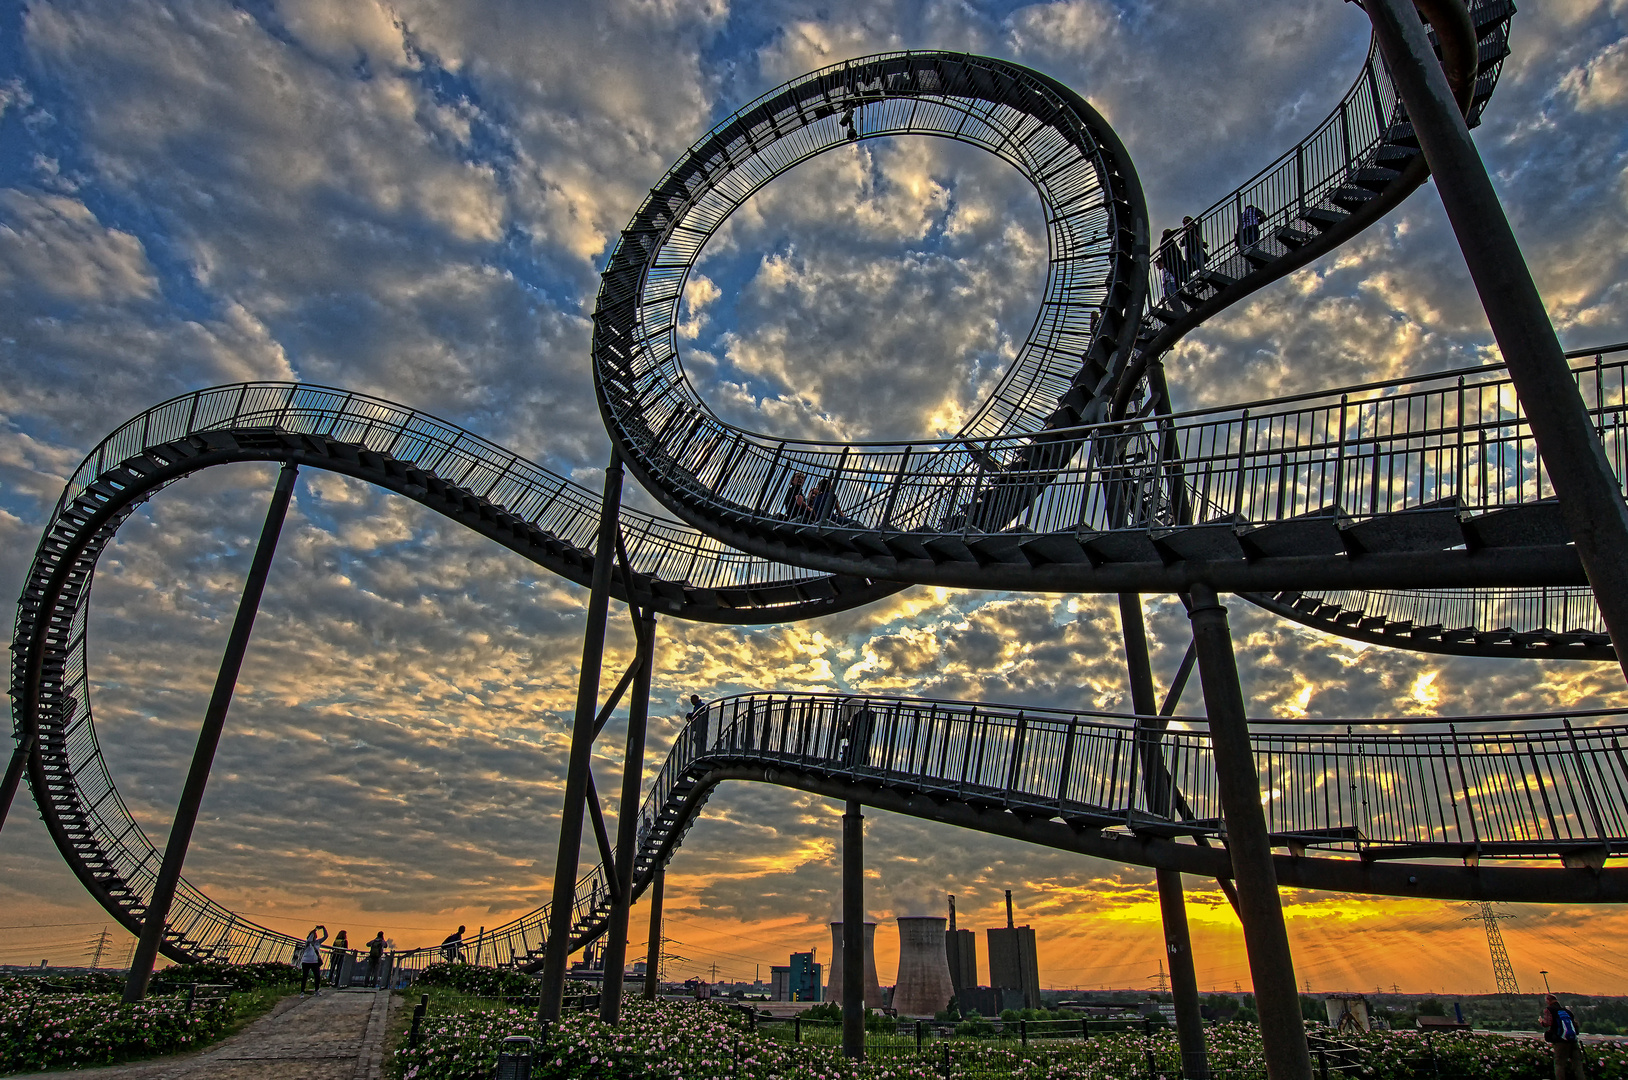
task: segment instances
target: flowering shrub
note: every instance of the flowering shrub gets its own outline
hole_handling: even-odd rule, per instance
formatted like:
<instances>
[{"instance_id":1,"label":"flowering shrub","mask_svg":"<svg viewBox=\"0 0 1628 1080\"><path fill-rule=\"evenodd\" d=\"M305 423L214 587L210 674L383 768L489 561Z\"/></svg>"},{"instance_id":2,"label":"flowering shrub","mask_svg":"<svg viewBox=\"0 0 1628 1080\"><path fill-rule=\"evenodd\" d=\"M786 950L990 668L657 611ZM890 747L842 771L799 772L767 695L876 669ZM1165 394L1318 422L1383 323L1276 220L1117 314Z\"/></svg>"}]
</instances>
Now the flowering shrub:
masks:
<instances>
[{"instance_id":1,"label":"flowering shrub","mask_svg":"<svg viewBox=\"0 0 1628 1080\"><path fill-rule=\"evenodd\" d=\"M234 1006L228 1001L200 1003L188 1014L184 997L157 997L135 1004L121 1004L117 995L40 992L9 987L0 990L0 1072L28 1071L59 1066L84 1066L181 1051L212 1041L226 1032L234 1017Z\"/></svg>"},{"instance_id":2,"label":"flowering shrub","mask_svg":"<svg viewBox=\"0 0 1628 1080\"><path fill-rule=\"evenodd\" d=\"M43 987L48 985L53 988L50 992L60 992L66 990L77 993L121 993L127 980L127 971L98 971L78 973L60 973L49 970L42 970L36 974L0 976L0 990L17 990L41 992Z\"/></svg>"},{"instance_id":3,"label":"flowering shrub","mask_svg":"<svg viewBox=\"0 0 1628 1080\"><path fill-rule=\"evenodd\" d=\"M867 1044L868 1066L853 1066L831 1043L792 1043L786 1024L753 1034L739 1013L711 1003L649 1002L628 999L620 1026L608 1026L585 1014L568 1015L537 1048L532 1075L539 1080L719 1080L726 1077L757 1080L941 1080L947 1059L949 1077L1025 1080L1141 1080L1147 1076L1151 1055L1156 1076L1179 1076L1179 1048L1173 1031L1097 1033L1085 1040L1035 1040L1028 1049L1004 1039L931 1039L919 1052L911 1035L873 1037ZM1472 1034L1426 1036L1413 1032L1378 1032L1338 1039L1356 1048L1341 1076L1373 1080L1544 1080L1553 1073L1549 1049L1541 1040ZM538 1036L535 1014L527 1008L426 1017L419 1047L396 1051L396 1076L402 1080L483 1080L491 1073L502 1038L512 1035ZM1220 1076L1265 1076L1258 1028L1225 1023L1205 1031L1211 1067ZM1586 1044L1584 1054L1590 1077L1600 1080L1628 1080L1628 1042ZM1342 1061L1329 1060L1331 1076Z\"/></svg>"},{"instance_id":4,"label":"flowering shrub","mask_svg":"<svg viewBox=\"0 0 1628 1080\"><path fill-rule=\"evenodd\" d=\"M538 983L532 978L520 972L481 967L465 964L437 964L424 969L413 982L414 990L442 987L471 995L496 998L509 997L526 997L535 1000L538 995Z\"/></svg>"},{"instance_id":5,"label":"flowering shrub","mask_svg":"<svg viewBox=\"0 0 1628 1080\"><path fill-rule=\"evenodd\" d=\"M550 1038L539 1045L532 1072L534 1080L696 1080L717 1076L758 1080L855 1080L864 1076L904 1080L937 1080L936 1070L914 1061L868 1073L843 1061L827 1047L793 1045L752 1034L738 1013L712 1004L626 1000L621 1025L605 1025L589 1014L569 1014L555 1027ZM475 1080L489 1076L504 1036L538 1034L534 1011L509 1009L426 1018L419 1046L396 1051L397 1076L404 1080Z\"/></svg>"},{"instance_id":6,"label":"flowering shrub","mask_svg":"<svg viewBox=\"0 0 1628 1080\"><path fill-rule=\"evenodd\" d=\"M300 970L290 964L278 961L247 964L236 964L208 961L186 964L180 964L155 972L153 980L171 983L229 984L237 991L246 991L265 987L299 982ZM125 977L121 973L119 980L121 989Z\"/></svg>"}]
</instances>

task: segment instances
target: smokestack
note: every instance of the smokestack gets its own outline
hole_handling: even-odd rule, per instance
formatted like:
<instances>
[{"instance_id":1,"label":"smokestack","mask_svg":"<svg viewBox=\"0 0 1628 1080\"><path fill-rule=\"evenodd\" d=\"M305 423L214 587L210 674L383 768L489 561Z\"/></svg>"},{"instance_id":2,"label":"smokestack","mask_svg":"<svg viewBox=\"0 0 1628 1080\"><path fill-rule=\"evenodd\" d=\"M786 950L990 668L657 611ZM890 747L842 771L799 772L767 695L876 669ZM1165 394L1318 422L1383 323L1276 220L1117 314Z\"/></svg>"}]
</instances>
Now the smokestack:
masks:
<instances>
[{"instance_id":1,"label":"smokestack","mask_svg":"<svg viewBox=\"0 0 1628 1080\"><path fill-rule=\"evenodd\" d=\"M1007 917L1007 929L1013 929L1015 925L1012 897L1012 891L1009 889L1005 891L1005 901Z\"/></svg>"},{"instance_id":2,"label":"smokestack","mask_svg":"<svg viewBox=\"0 0 1628 1080\"><path fill-rule=\"evenodd\" d=\"M919 917L898 917L900 944L899 964L892 1004L898 1016L931 1017L948 1006L954 994L946 953L945 919L941 917L923 916Z\"/></svg>"},{"instance_id":3,"label":"smokestack","mask_svg":"<svg viewBox=\"0 0 1628 1080\"><path fill-rule=\"evenodd\" d=\"M955 898L953 894L948 894L948 932L952 933L957 929L956 918Z\"/></svg>"}]
</instances>

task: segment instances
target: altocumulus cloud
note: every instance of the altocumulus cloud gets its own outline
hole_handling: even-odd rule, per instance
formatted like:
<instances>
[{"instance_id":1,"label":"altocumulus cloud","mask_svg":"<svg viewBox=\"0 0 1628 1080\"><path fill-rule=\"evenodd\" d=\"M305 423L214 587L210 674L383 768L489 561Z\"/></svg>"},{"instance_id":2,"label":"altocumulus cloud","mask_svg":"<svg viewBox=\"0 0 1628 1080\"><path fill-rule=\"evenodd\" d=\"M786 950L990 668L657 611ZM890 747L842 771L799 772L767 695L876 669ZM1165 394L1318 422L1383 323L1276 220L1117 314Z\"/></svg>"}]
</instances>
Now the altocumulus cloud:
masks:
<instances>
[{"instance_id":1,"label":"altocumulus cloud","mask_svg":"<svg viewBox=\"0 0 1628 1080\"><path fill-rule=\"evenodd\" d=\"M1126 137L1162 226L1247 176L1319 120L1356 70L1368 35L1355 7L1297 2L944 4L899 0L729 5L721 0L549 4L180 0L166 4L38 3L6 13L0 55L0 568L16 590L47 511L81 454L131 412L184 389L244 378L298 378L366 390L442 414L592 485L607 454L586 362L598 263L653 181L711 123L787 77L878 48L939 47L990 52L1033 64L1079 88ZM218 897L286 927L318 915L366 918L413 942L442 922L494 923L545 898L585 601L580 591L388 494L307 472L290 518L188 868ZM765 188L714 238L686 295L684 340L695 385L734 420L791 435L902 437L953 430L982 397L1026 334L1046 266L1041 210L1004 165L941 142L907 141L844 148ZM677 733L681 698L762 688L894 692L1085 708L1127 705L1113 599L911 591L865 610L783 628L662 627L650 772ZM99 731L134 812L162 841L273 473L246 466L185 480L140 510L102 561L91 631ZM1628 74L1621 7L1578 0L1522 10L1505 79L1477 137L1568 345L1623 339L1628 215ZM1495 359L1485 322L1429 188L1353 244L1244 304L1182 345L1168 365L1182 402L1218 402ZM1138 983L1160 952L1149 875L903 819L870 816L873 914L935 913L952 883L971 926L996 925L1006 885L1045 930L1057 984ZM835 905L837 807L793 792L743 785L718 791L673 869L674 936L766 963L823 938ZM1421 656L1339 642L1235 603L1233 620L1252 710L1284 718L1543 709L1621 701L1611 671ZM1290 921L1314 982L1408 981L1413 968L1384 956L1431 954L1469 986L1486 979L1474 934L1441 908L1300 895ZM93 911L25 812L9 830L0 898L16 912ZM1214 887L1191 881L1203 980L1228 986L1245 971L1233 921ZM1185 614L1171 597L1147 598L1156 669L1167 683L1186 648ZM1586 912L1532 909L1511 948L1567 952ZM621 729L612 725L599 767L600 791L616 789ZM632 636L614 626L608 668L628 662ZM1576 962L1599 987L1621 987L1621 974Z\"/></svg>"}]
</instances>

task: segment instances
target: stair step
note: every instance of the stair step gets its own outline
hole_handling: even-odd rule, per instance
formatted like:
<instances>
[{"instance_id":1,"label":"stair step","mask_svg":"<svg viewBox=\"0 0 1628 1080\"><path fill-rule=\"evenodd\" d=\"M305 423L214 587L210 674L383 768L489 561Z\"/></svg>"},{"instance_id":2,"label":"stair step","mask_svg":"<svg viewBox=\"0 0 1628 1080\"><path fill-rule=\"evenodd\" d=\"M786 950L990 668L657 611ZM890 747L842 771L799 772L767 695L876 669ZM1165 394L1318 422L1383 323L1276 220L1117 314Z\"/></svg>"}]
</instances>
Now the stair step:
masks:
<instances>
[{"instance_id":1,"label":"stair step","mask_svg":"<svg viewBox=\"0 0 1628 1080\"><path fill-rule=\"evenodd\" d=\"M1156 546L1169 562L1188 560L1193 561L1240 560L1246 555L1234 528L1234 522L1230 518L1216 523L1161 531L1152 538Z\"/></svg>"},{"instance_id":2,"label":"stair step","mask_svg":"<svg viewBox=\"0 0 1628 1080\"><path fill-rule=\"evenodd\" d=\"M1378 167L1359 168L1348 178L1353 185L1377 193L1382 192L1401 176L1397 169Z\"/></svg>"},{"instance_id":3,"label":"stair step","mask_svg":"<svg viewBox=\"0 0 1628 1080\"><path fill-rule=\"evenodd\" d=\"M1515 5L1509 0L1496 0L1496 2L1483 4L1472 11L1473 23L1478 34L1484 35L1488 29L1508 20L1515 14Z\"/></svg>"},{"instance_id":4,"label":"stair step","mask_svg":"<svg viewBox=\"0 0 1628 1080\"><path fill-rule=\"evenodd\" d=\"M1346 185L1336 188L1331 197L1333 202L1349 211L1356 211L1376 197L1375 193L1367 188Z\"/></svg>"},{"instance_id":5,"label":"stair step","mask_svg":"<svg viewBox=\"0 0 1628 1080\"><path fill-rule=\"evenodd\" d=\"M1288 226L1281 226L1275 231L1274 235L1278 242L1291 250L1296 250L1310 243L1316 236L1312 233Z\"/></svg>"},{"instance_id":6,"label":"stair step","mask_svg":"<svg viewBox=\"0 0 1628 1080\"><path fill-rule=\"evenodd\" d=\"M1049 534L1028 539L1023 544L1024 553L1033 565L1042 565L1048 563L1070 564L1089 563L1090 559L1084 547L1070 535Z\"/></svg>"},{"instance_id":7,"label":"stair step","mask_svg":"<svg viewBox=\"0 0 1628 1080\"><path fill-rule=\"evenodd\" d=\"M1346 213L1331 209L1320 207L1313 207L1304 211L1299 215L1300 219L1312 224L1319 232L1325 232L1345 222L1350 217Z\"/></svg>"},{"instance_id":8,"label":"stair step","mask_svg":"<svg viewBox=\"0 0 1628 1080\"><path fill-rule=\"evenodd\" d=\"M1558 500L1546 499L1540 501L1488 512L1465 521L1464 530L1471 546L1478 548L1517 547L1544 545L1563 545L1571 542L1570 533L1563 520Z\"/></svg>"},{"instance_id":9,"label":"stair step","mask_svg":"<svg viewBox=\"0 0 1628 1080\"><path fill-rule=\"evenodd\" d=\"M1463 509L1457 497L1440 503L1385 515L1359 522L1343 530L1348 549L1356 553L1435 551L1450 549L1464 543L1466 538L1461 523Z\"/></svg>"},{"instance_id":10,"label":"stair step","mask_svg":"<svg viewBox=\"0 0 1628 1080\"><path fill-rule=\"evenodd\" d=\"M1394 125L1387 130L1384 142L1388 144L1403 146L1419 149L1419 145L1412 123L1403 122Z\"/></svg>"},{"instance_id":11,"label":"stair step","mask_svg":"<svg viewBox=\"0 0 1628 1080\"><path fill-rule=\"evenodd\" d=\"M1086 542L1088 548L1104 562L1163 562L1161 554L1147 533L1139 530L1123 530L1093 535Z\"/></svg>"},{"instance_id":12,"label":"stair step","mask_svg":"<svg viewBox=\"0 0 1628 1080\"><path fill-rule=\"evenodd\" d=\"M1478 50L1478 74L1486 73L1512 53L1506 38L1499 36L1482 41Z\"/></svg>"},{"instance_id":13,"label":"stair step","mask_svg":"<svg viewBox=\"0 0 1628 1080\"><path fill-rule=\"evenodd\" d=\"M1376 164L1398 170L1409 164L1420 152L1416 146L1390 144L1388 143L1380 146L1376 152L1374 158Z\"/></svg>"},{"instance_id":14,"label":"stair step","mask_svg":"<svg viewBox=\"0 0 1628 1080\"><path fill-rule=\"evenodd\" d=\"M1241 253L1244 258L1253 268L1258 269L1268 265L1280 257L1268 251L1263 245L1257 243L1243 249Z\"/></svg>"},{"instance_id":15,"label":"stair step","mask_svg":"<svg viewBox=\"0 0 1628 1080\"><path fill-rule=\"evenodd\" d=\"M1348 521L1338 506L1329 506L1308 514L1264 525L1246 532L1239 538L1246 549L1255 557L1279 557L1334 554L1347 550L1339 527Z\"/></svg>"}]
</instances>

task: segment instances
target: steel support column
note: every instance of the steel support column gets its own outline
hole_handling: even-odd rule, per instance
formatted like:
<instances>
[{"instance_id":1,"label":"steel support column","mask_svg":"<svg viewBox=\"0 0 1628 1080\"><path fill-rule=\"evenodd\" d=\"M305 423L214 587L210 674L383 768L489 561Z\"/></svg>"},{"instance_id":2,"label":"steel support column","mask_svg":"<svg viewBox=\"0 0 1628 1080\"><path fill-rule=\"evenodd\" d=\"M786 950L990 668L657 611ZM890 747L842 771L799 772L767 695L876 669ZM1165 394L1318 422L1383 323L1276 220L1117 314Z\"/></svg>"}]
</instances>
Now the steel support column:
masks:
<instances>
[{"instance_id":1,"label":"steel support column","mask_svg":"<svg viewBox=\"0 0 1628 1080\"><path fill-rule=\"evenodd\" d=\"M646 964L646 972L643 994L644 1000L655 1000L659 990L663 932L662 926L664 890L665 864L657 867L649 893L650 912Z\"/></svg>"},{"instance_id":2,"label":"steel support column","mask_svg":"<svg viewBox=\"0 0 1628 1080\"><path fill-rule=\"evenodd\" d=\"M842 821L843 837L842 863L843 965L842 1003L843 1049L845 1056L856 1061L865 1060L864 945L863 847L863 819L860 802L849 799Z\"/></svg>"},{"instance_id":3,"label":"steel support column","mask_svg":"<svg viewBox=\"0 0 1628 1080\"><path fill-rule=\"evenodd\" d=\"M1178 1040L1182 1055L1182 1075L1189 1080L1204 1080L1210 1075L1180 872L1174 870L1156 869L1155 874L1170 970ZM1133 709L1141 718L1155 715L1155 693L1140 594L1120 593L1119 604ZM1171 780L1156 742L1143 749L1142 775L1150 811L1169 816L1172 810ZM1145 721L1138 719L1138 734Z\"/></svg>"},{"instance_id":4,"label":"steel support column","mask_svg":"<svg viewBox=\"0 0 1628 1080\"><path fill-rule=\"evenodd\" d=\"M291 462L282 467L252 560L174 819L151 897L147 905L124 994L125 1002L138 1002L145 997L163 938L169 914L209 776L298 473L297 466Z\"/></svg>"},{"instance_id":5,"label":"steel support column","mask_svg":"<svg viewBox=\"0 0 1628 1080\"><path fill-rule=\"evenodd\" d=\"M650 611L636 614L639 658L632 686L615 851L614 871L617 883L608 920L605 942L600 1017L607 1023L618 1023L621 1002L635 859L654 647L655 617Z\"/></svg>"},{"instance_id":6,"label":"steel support column","mask_svg":"<svg viewBox=\"0 0 1628 1080\"><path fill-rule=\"evenodd\" d=\"M1413 0L1367 0L1366 5L1380 48L1430 170L1559 501L1560 509L1624 670L1628 673L1628 559L1628 507L1554 332L1546 310L1441 65L1434 54Z\"/></svg>"},{"instance_id":7,"label":"steel support column","mask_svg":"<svg viewBox=\"0 0 1628 1080\"><path fill-rule=\"evenodd\" d=\"M1191 621L1209 725L1218 790L1257 1005L1269 1080L1311 1080L1312 1071L1265 817L1260 800L1260 785L1252 754L1245 710L1226 612L1213 589L1199 584L1192 589Z\"/></svg>"},{"instance_id":8,"label":"steel support column","mask_svg":"<svg viewBox=\"0 0 1628 1080\"><path fill-rule=\"evenodd\" d=\"M613 448L605 473L600 520L593 567L574 722L566 779L561 826L540 993L539 1017L544 1023L557 1020L561 1012L574 917L574 899L596 718L612 568L614 563L623 476L622 460Z\"/></svg>"},{"instance_id":9,"label":"steel support column","mask_svg":"<svg viewBox=\"0 0 1628 1080\"><path fill-rule=\"evenodd\" d=\"M1155 872L1172 987L1178 1040L1182 1059L1181 1076L1187 1080L1207 1080L1210 1073L1188 924L1185 908L1182 874L1178 871L1158 868Z\"/></svg>"},{"instance_id":10,"label":"steel support column","mask_svg":"<svg viewBox=\"0 0 1628 1080\"><path fill-rule=\"evenodd\" d=\"M0 782L0 828L3 828L35 741L36 732L32 730L21 734L8 765L3 782Z\"/></svg>"}]
</instances>

